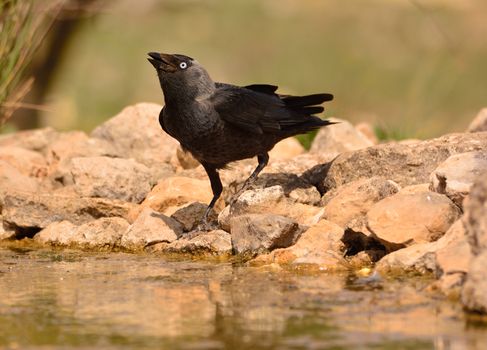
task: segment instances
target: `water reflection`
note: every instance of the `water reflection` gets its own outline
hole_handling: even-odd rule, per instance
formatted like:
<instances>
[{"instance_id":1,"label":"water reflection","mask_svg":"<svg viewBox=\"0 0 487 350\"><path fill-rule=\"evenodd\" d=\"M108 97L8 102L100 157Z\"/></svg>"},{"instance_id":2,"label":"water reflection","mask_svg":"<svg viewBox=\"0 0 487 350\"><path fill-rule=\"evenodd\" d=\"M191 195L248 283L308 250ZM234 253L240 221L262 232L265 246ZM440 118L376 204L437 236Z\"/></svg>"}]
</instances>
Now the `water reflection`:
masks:
<instances>
[{"instance_id":1,"label":"water reflection","mask_svg":"<svg viewBox=\"0 0 487 350\"><path fill-rule=\"evenodd\" d=\"M30 346L48 345L53 348L65 346L115 348L261 349L268 348L290 349L353 348L357 347L395 349L399 347L449 349L482 349L487 342L485 327L479 326L467 329L460 309L444 301L434 299L423 291L427 282L416 280L410 283L376 280L371 287L360 279L337 275L306 274L262 268L236 266L226 263L168 261L160 257L123 254L91 254L72 251L23 250L16 251L0 249L0 346L23 348Z\"/></svg>"}]
</instances>

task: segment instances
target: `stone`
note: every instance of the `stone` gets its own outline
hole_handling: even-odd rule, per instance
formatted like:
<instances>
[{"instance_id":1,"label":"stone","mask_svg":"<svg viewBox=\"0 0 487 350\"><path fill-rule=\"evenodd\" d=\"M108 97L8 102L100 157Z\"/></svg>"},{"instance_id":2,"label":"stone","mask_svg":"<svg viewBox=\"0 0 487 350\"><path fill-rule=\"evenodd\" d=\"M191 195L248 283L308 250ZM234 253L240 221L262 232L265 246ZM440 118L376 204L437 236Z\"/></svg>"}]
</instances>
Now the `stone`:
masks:
<instances>
[{"instance_id":1,"label":"stone","mask_svg":"<svg viewBox=\"0 0 487 350\"><path fill-rule=\"evenodd\" d=\"M390 253L380 260L376 267L379 272L407 272L432 273L438 277L448 278L447 275L458 273L466 273L471 254L467 243L462 220L458 219L444 235L444 236L434 242L416 244Z\"/></svg>"},{"instance_id":2,"label":"stone","mask_svg":"<svg viewBox=\"0 0 487 350\"><path fill-rule=\"evenodd\" d=\"M163 163L169 163L170 160L178 145L177 141L164 132L159 124L158 119L162 106L150 103L141 103L127 107L115 116L94 129L90 136L94 138L106 140L114 146L118 154L122 154L128 158L132 158L148 167L156 167Z\"/></svg>"},{"instance_id":3,"label":"stone","mask_svg":"<svg viewBox=\"0 0 487 350\"><path fill-rule=\"evenodd\" d=\"M330 163L322 164L309 171L309 182L317 186L319 191L323 193L352 181L377 176L392 180L402 187L429 182L429 176L441 162L445 161L449 156L460 153L485 150L487 146L487 132L467 133L451 134L438 138L419 142L412 144L386 143L355 151L343 153Z\"/></svg>"},{"instance_id":4,"label":"stone","mask_svg":"<svg viewBox=\"0 0 487 350\"><path fill-rule=\"evenodd\" d=\"M379 141L372 125L366 122L362 122L355 125L355 129L361 133L374 145L378 144L380 142Z\"/></svg>"},{"instance_id":5,"label":"stone","mask_svg":"<svg viewBox=\"0 0 487 350\"><path fill-rule=\"evenodd\" d=\"M157 212L149 208L145 208L139 215L136 220L132 223L128 229L123 235L121 239L121 246L128 249L135 249L142 248L146 246L161 242L165 242L170 243L176 240L182 233L182 227L176 220Z\"/></svg>"},{"instance_id":6,"label":"stone","mask_svg":"<svg viewBox=\"0 0 487 350\"><path fill-rule=\"evenodd\" d=\"M373 205L367 214L367 228L384 243L405 244L429 242L434 241L441 237L460 216L460 210L452 201L445 196L432 192L422 192L411 194L395 194L380 201Z\"/></svg>"},{"instance_id":7,"label":"stone","mask_svg":"<svg viewBox=\"0 0 487 350\"><path fill-rule=\"evenodd\" d=\"M478 177L470 191L469 199L465 206L465 227L470 246L474 255L479 255L486 251L487 251L487 172Z\"/></svg>"},{"instance_id":8,"label":"stone","mask_svg":"<svg viewBox=\"0 0 487 350\"><path fill-rule=\"evenodd\" d=\"M10 164L3 160L0 160L0 201L7 191L20 191L30 193L34 193L38 191L39 187L39 183L33 178L25 175L21 173L18 169L14 167Z\"/></svg>"},{"instance_id":9,"label":"stone","mask_svg":"<svg viewBox=\"0 0 487 350\"><path fill-rule=\"evenodd\" d=\"M285 195L285 191L281 185L276 185L260 189L254 189L243 192L235 201L232 205L226 207L218 216L218 221L222 228L228 230L230 227L230 219L233 217L248 214L271 214L285 216L295 220L300 224L305 225L311 225L317 223L323 212L322 208L296 202Z\"/></svg>"},{"instance_id":10,"label":"stone","mask_svg":"<svg viewBox=\"0 0 487 350\"><path fill-rule=\"evenodd\" d=\"M305 153L305 149L301 144L296 138L290 137L292 138L287 138L277 143L269 153L270 159L275 160L290 160L295 158L295 157Z\"/></svg>"},{"instance_id":11,"label":"stone","mask_svg":"<svg viewBox=\"0 0 487 350\"><path fill-rule=\"evenodd\" d=\"M487 108L484 108L480 110L480 111L473 120L468 127L467 131L470 132L483 132L487 131Z\"/></svg>"},{"instance_id":12,"label":"stone","mask_svg":"<svg viewBox=\"0 0 487 350\"><path fill-rule=\"evenodd\" d=\"M44 154L46 147L51 143L58 137L59 133L52 128L48 127L47 128L28 130L2 135L0 135L0 147L7 146L11 146L18 147L29 150L39 152Z\"/></svg>"},{"instance_id":13,"label":"stone","mask_svg":"<svg viewBox=\"0 0 487 350\"><path fill-rule=\"evenodd\" d=\"M377 177L353 181L338 188L331 195L331 199L325 198L329 193L325 194L324 199L327 203L324 207L324 211L323 218L333 222L343 227L345 227L350 221L366 214L372 206L372 205L381 200L398 192L400 187L395 183L386 179Z\"/></svg>"},{"instance_id":14,"label":"stone","mask_svg":"<svg viewBox=\"0 0 487 350\"><path fill-rule=\"evenodd\" d=\"M151 189L151 175L148 168L132 159L128 159L104 157L79 157L77 158L72 158L69 166L63 177L63 183L68 184L72 183L76 192L83 197L95 197L121 200L139 203L144 199Z\"/></svg>"},{"instance_id":15,"label":"stone","mask_svg":"<svg viewBox=\"0 0 487 350\"><path fill-rule=\"evenodd\" d=\"M0 161L4 161L15 167L22 175L27 176L41 178L46 176L48 172L47 168L47 164L46 160L43 155L38 152L18 147L12 146L7 146L3 147L0 147Z\"/></svg>"},{"instance_id":16,"label":"stone","mask_svg":"<svg viewBox=\"0 0 487 350\"><path fill-rule=\"evenodd\" d=\"M458 154L451 156L443 162L434 170L430 176L430 190L447 195L454 203L461 207L464 199L467 196L474 181L480 174L487 171L487 151L477 151Z\"/></svg>"},{"instance_id":17,"label":"stone","mask_svg":"<svg viewBox=\"0 0 487 350\"><path fill-rule=\"evenodd\" d=\"M201 165L198 160L193 157L190 152L187 152L183 150L181 146L178 146L175 154L179 165L184 169L192 169L197 167Z\"/></svg>"},{"instance_id":18,"label":"stone","mask_svg":"<svg viewBox=\"0 0 487 350\"><path fill-rule=\"evenodd\" d=\"M174 219L182 225L184 231L187 232L194 230L200 222L208 205L204 203L198 202L192 202L194 203L186 204L181 206L175 207L171 207L165 210L164 213ZM217 214L212 210L209 215L209 221L212 222L217 221Z\"/></svg>"},{"instance_id":19,"label":"stone","mask_svg":"<svg viewBox=\"0 0 487 350\"><path fill-rule=\"evenodd\" d=\"M115 248L120 246L120 241L123 234L128 228L129 224L125 219L116 217L110 218L102 218L77 226L67 221L56 222L51 224L34 236L35 240L41 243L54 245L69 246L78 246L92 248Z\"/></svg>"},{"instance_id":20,"label":"stone","mask_svg":"<svg viewBox=\"0 0 487 350\"><path fill-rule=\"evenodd\" d=\"M2 219L0 216L0 241L13 239L16 235L14 230L6 229L5 228L2 221Z\"/></svg>"},{"instance_id":21,"label":"stone","mask_svg":"<svg viewBox=\"0 0 487 350\"><path fill-rule=\"evenodd\" d=\"M323 219L313 226L303 232L295 244L287 248L274 250L268 254L258 256L253 262L260 264L270 264L275 263L283 265L308 266L317 268L328 271L347 270L348 264L344 257L346 248L342 240L344 232L342 228L331 222Z\"/></svg>"},{"instance_id":22,"label":"stone","mask_svg":"<svg viewBox=\"0 0 487 350\"><path fill-rule=\"evenodd\" d=\"M289 218L277 215L261 214L249 214L233 217L230 221L230 230L232 238L232 243L233 249L236 254L256 254L266 251L270 251L277 248L285 248L294 244L303 230L297 222Z\"/></svg>"},{"instance_id":23,"label":"stone","mask_svg":"<svg viewBox=\"0 0 487 350\"><path fill-rule=\"evenodd\" d=\"M337 123L320 129L315 138L310 149L310 153L325 153L332 154L335 156L344 152L357 150L373 146L373 144L365 135L360 132L350 123L344 120L334 118L330 118L329 120Z\"/></svg>"},{"instance_id":24,"label":"stone","mask_svg":"<svg viewBox=\"0 0 487 350\"><path fill-rule=\"evenodd\" d=\"M485 314L487 314L487 276L486 272L487 260L487 251L484 251L473 259L472 259L465 284L463 287L461 296L462 302L466 309L470 311Z\"/></svg>"},{"instance_id":25,"label":"stone","mask_svg":"<svg viewBox=\"0 0 487 350\"><path fill-rule=\"evenodd\" d=\"M231 237L229 233L222 230L213 230L215 231L203 232L197 232L194 234L187 237L183 236L179 239L169 244L156 245L149 250L156 253L158 251L166 253L188 254L195 255L226 256L231 255L232 251Z\"/></svg>"},{"instance_id":26,"label":"stone","mask_svg":"<svg viewBox=\"0 0 487 350\"><path fill-rule=\"evenodd\" d=\"M16 230L35 228L42 229L54 222L66 220L78 225L104 217L126 217L135 204L121 201L101 198L85 198L76 196L60 195L55 193L43 194L35 194L23 192L17 192L9 191L5 196L3 202L3 210L2 212L4 223Z\"/></svg>"},{"instance_id":27,"label":"stone","mask_svg":"<svg viewBox=\"0 0 487 350\"><path fill-rule=\"evenodd\" d=\"M430 184L428 183L422 183L424 184L419 184L406 186L400 189L401 190L397 193L404 194L412 194L426 192L430 192L430 188L429 190Z\"/></svg>"}]
</instances>

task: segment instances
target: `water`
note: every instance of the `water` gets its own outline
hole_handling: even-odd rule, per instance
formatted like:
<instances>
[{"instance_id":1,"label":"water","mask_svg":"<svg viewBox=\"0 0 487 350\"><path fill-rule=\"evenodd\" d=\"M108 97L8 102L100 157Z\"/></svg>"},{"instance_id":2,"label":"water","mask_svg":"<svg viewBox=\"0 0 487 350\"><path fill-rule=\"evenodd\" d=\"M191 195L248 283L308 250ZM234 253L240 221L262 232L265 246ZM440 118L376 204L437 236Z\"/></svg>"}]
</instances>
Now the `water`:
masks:
<instances>
[{"instance_id":1,"label":"water","mask_svg":"<svg viewBox=\"0 0 487 350\"><path fill-rule=\"evenodd\" d=\"M387 280L344 275L288 271L275 267L250 267L228 262L176 261L158 256L19 248L0 249L0 348L25 349L41 348L46 349L82 348L117 349L409 349L486 349L487 329L483 320L472 321L466 318L459 305L433 295L424 289L430 281L422 279Z\"/></svg>"}]
</instances>

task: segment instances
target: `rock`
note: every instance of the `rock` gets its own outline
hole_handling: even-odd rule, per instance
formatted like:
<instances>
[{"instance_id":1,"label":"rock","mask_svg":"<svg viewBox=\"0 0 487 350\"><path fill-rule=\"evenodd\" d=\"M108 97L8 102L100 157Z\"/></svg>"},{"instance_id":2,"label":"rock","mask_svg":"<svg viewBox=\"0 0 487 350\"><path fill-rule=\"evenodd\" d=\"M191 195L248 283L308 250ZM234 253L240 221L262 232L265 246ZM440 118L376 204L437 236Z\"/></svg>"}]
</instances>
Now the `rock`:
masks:
<instances>
[{"instance_id":1,"label":"rock","mask_svg":"<svg viewBox=\"0 0 487 350\"><path fill-rule=\"evenodd\" d=\"M28 150L40 152L40 153L44 154L46 147L55 140L58 136L58 132L49 127L47 128L22 131L4 135L0 135L0 147L7 146L13 146L23 148Z\"/></svg>"},{"instance_id":2,"label":"rock","mask_svg":"<svg viewBox=\"0 0 487 350\"><path fill-rule=\"evenodd\" d=\"M198 224L199 224L208 205L200 202L194 202L189 204L176 207L172 207L165 210L166 215L170 215L170 217L174 219L182 225L184 231L188 232L196 228ZM217 221L217 216L215 212L211 211L209 215L209 221L212 222Z\"/></svg>"},{"instance_id":3,"label":"rock","mask_svg":"<svg viewBox=\"0 0 487 350\"><path fill-rule=\"evenodd\" d=\"M121 112L98 127L91 133L91 137L105 140L113 144L118 154L122 154L128 158L133 158L137 161L149 167L157 167L164 163L169 163L170 160L178 145L177 141L164 132L159 124L158 119L162 106L150 103L141 103L124 108Z\"/></svg>"},{"instance_id":4,"label":"rock","mask_svg":"<svg viewBox=\"0 0 487 350\"><path fill-rule=\"evenodd\" d=\"M128 249L133 249L142 248L146 246L161 242L165 242L170 243L176 240L182 233L182 226L175 220L160 213L156 212L149 208L145 208L124 234L121 239L121 246Z\"/></svg>"},{"instance_id":5,"label":"rock","mask_svg":"<svg viewBox=\"0 0 487 350\"><path fill-rule=\"evenodd\" d=\"M18 169L14 167L10 164L3 160L0 160L0 201L4 194L8 191L18 191L34 193L38 190L39 186L38 182L33 178L27 176L21 173Z\"/></svg>"},{"instance_id":6,"label":"rock","mask_svg":"<svg viewBox=\"0 0 487 350\"><path fill-rule=\"evenodd\" d=\"M365 122L361 122L355 126L356 130L363 134L373 145L375 145L379 143L379 141L377 137L373 127L369 123Z\"/></svg>"},{"instance_id":7,"label":"rock","mask_svg":"<svg viewBox=\"0 0 487 350\"><path fill-rule=\"evenodd\" d=\"M182 167L184 169L192 169L197 167L200 166L200 165L199 161L194 158L191 154L190 152L187 152L182 149L181 146L178 146L175 154L177 161L178 165Z\"/></svg>"},{"instance_id":8,"label":"rock","mask_svg":"<svg viewBox=\"0 0 487 350\"><path fill-rule=\"evenodd\" d=\"M269 153L270 159L275 160L288 160L293 159L297 156L305 153L305 149L301 144L296 138L290 137L292 138L287 138L277 143L274 147Z\"/></svg>"},{"instance_id":9,"label":"rock","mask_svg":"<svg viewBox=\"0 0 487 350\"><path fill-rule=\"evenodd\" d=\"M380 201L373 205L367 214L367 228L373 233L385 244L391 243L396 244L404 244L428 242L434 241L441 237L460 216L460 210L446 196L431 192L422 192L411 194L396 194Z\"/></svg>"},{"instance_id":10,"label":"rock","mask_svg":"<svg viewBox=\"0 0 487 350\"><path fill-rule=\"evenodd\" d=\"M175 176L160 180L158 184L152 189L141 204L141 208L148 207L159 212L165 212L166 209L183 205L194 202L209 203L213 196L209 181L190 178L186 177ZM215 209L217 210L223 207L223 203L220 199L215 205Z\"/></svg>"},{"instance_id":11,"label":"rock","mask_svg":"<svg viewBox=\"0 0 487 350\"><path fill-rule=\"evenodd\" d=\"M228 230L230 227L230 219L233 217L248 214L271 214L285 216L295 220L300 224L305 225L311 225L317 223L323 212L322 208L317 207L296 202L286 196L283 187L278 185L267 187L268 188L248 190L241 194L232 205L227 207L219 214L218 221L222 228Z\"/></svg>"},{"instance_id":12,"label":"rock","mask_svg":"<svg viewBox=\"0 0 487 350\"><path fill-rule=\"evenodd\" d=\"M394 182L378 177L371 177L373 178L353 181L336 189L333 194L325 194L324 201L327 202L324 208L324 218L337 224L344 227L352 220L367 213L373 204L399 191L399 186ZM331 200L325 197L332 195Z\"/></svg>"},{"instance_id":13,"label":"rock","mask_svg":"<svg viewBox=\"0 0 487 350\"><path fill-rule=\"evenodd\" d=\"M451 227L444 236L437 241L433 242L416 244L396 251L389 254L379 261L376 268L379 272L414 272L425 273L429 272L434 274L438 277L443 276L447 279L450 274L459 273L466 273L468 262L470 259L470 250L466 244L465 230L461 219L458 219Z\"/></svg>"},{"instance_id":14,"label":"rock","mask_svg":"<svg viewBox=\"0 0 487 350\"><path fill-rule=\"evenodd\" d=\"M66 184L72 183L76 192L81 196L86 197L96 197L122 200L137 203L141 202L149 192L151 188L150 184L151 176L148 168L132 159L127 159L104 157L81 157L71 159L69 166L63 177L63 183Z\"/></svg>"},{"instance_id":15,"label":"rock","mask_svg":"<svg viewBox=\"0 0 487 350\"><path fill-rule=\"evenodd\" d=\"M468 310L479 313L487 314L487 276L486 272L487 260L487 251L484 250L481 254L472 259L465 284L462 290L461 298L464 306Z\"/></svg>"},{"instance_id":16,"label":"rock","mask_svg":"<svg viewBox=\"0 0 487 350\"><path fill-rule=\"evenodd\" d=\"M0 216L0 241L5 240L13 239L16 236L15 231L7 229L5 229L3 223L2 224L2 219Z\"/></svg>"},{"instance_id":17,"label":"rock","mask_svg":"<svg viewBox=\"0 0 487 350\"><path fill-rule=\"evenodd\" d=\"M357 150L368 147L373 146L373 144L365 135L358 131L352 124L347 121L333 118L329 120L338 123L320 129L313 142L310 151L312 153L327 153L332 154L335 156L344 152Z\"/></svg>"},{"instance_id":18,"label":"rock","mask_svg":"<svg viewBox=\"0 0 487 350\"><path fill-rule=\"evenodd\" d=\"M288 197L292 200L297 203L313 205L318 205L321 199L321 196L318 190L315 187L312 186L308 187L298 187L290 191Z\"/></svg>"},{"instance_id":19,"label":"rock","mask_svg":"<svg viewBox=\"0 0 487 350\"><path fill-rule=\"evenodd\" d=\"M400 189L399 193L402 194L412 194L426 192L430 192L430 188L429 190L430 184L428 183L424 183L422 184L412 185L406 186Z\"/></svg>"},{"instance_id":20,"label":"rock","mask_svg":"<svg viewBox=\"0 0 487 350\"><path fill-rule=\"evenodd\" d=\"M67 220L77 225L92 221L102 217L126 217L129 211L136 204L121 201L101 198L87 198L72 196L59 195L54 193L46 194L35 194L23 192L18 192L8 191L4 198L3 208L2 212L4 223L16 230L35 228L44 228L54 222Z\"/></svg>"},{"instance_id":21,"label":"rock","mask_svg":"<svg viewBox=\"0 0 487 350\"><path fill-rule=\"evenodd\" d=\"M482 173L487 171L487 151L480 152L471 152L458 154L451 156L443 162L434 170L430 176L430 190L447 195L458 206L462 207L463 200L468 193L475 179Z\"/></svg>"},{"instance_id":22,"label":"rock","mask_svg":"<svg viewBox=\"0 0 487 350\"><path fill-rule=\"evenodd\" d=\"M473 254L468 271L467 278L462 293L462 301L464 305L468 310L481 313L487 313L487 273L485 267L487 264L487 172L479 176L472 187L470 191L469 199L465 206L465 227L469 244Z\"/></svg>"},{"instance_id":23,"label":"rock","mask_svg":"<svg viewBox=\"0 0 487 350\"><path fill-rule=\"evenodd\" d=\"M199 232L188 237L184 236L177 240L169 244L156 245L149 250L153 252L160 251L166 253L172 253L198 255L211 255L215 256L230 255L232 251L231 237L229 233L222 230L213 230L215 231L203 232Z\"/></svg>"},{"instance_id":24,"label":"rock","mask_svg":"<svg viewBox=\"0 0 487 350\"><path fill-rule=\"evenodd\" d=\"M405 186L429 182L429 177L436 167L450 156L456 154L487 149L487 132L485 133L474 133L452 134L430 140L409 144L387 143L351 152L347 152L339 156L330 164L323 164L310 171L309 182L317 186L322 194L351 181L378 176L392 180L401 186Z\"/></svg>"},{"instance_id":25,"label":"rock","mask_svg":"<svg viewBox=\"0 0 487 350\"><path fill-rule=\"evenodd\" d=\"M266 251L270 251L277 248L285 248L294 244L303 230L297 222L289 218L277 215L255 214L250 214L233 217L230 221L230 225L232 240L233 251L238 254L256 254Z\"/></svg>"},{"instance_id":26,"label":"rock","mask_svg":"<svg viewBox=\"0 0 487 350\"><path fill-rule=\"evenodd\" d=\"M252 262L257 263L263 263L267 264L276 263L286 265L300 265L313 266L325 270L346 270L348 264L344 258L345 246L342 240L344 232L342 228L332 222L325 220L320 220L317 224L303 232L295 245L282 249L277 249L268 254L259 256Z\"/></svg>"},{"instance_id":27,"label":"rock","mask_svg":"<svg viewBox=\"0 0 487 350\"><path fill-rule=\"evenodd\" d=\"M29 150L23 148L12 146L7 146L3 147L0 147L0 161L4 161L8 163L12 166L16 168L19 172L26 176L37 177L45 177L47 174L47 163L43 155L38 152Z\"/></svg>"},{"instance_id":28,"label":"rock","mask_svg":"<svg viewBox=\"0 0 487 350\"><path fill-rule=\"evenodd\" d=\"M480 111L474 119L469 126L467 130L469 132L483 132L487 131L487 108L484 108L480 110Z\"/></svg>"},{"instance_id":29,"label":"rock","mask_svg":"<svg viewBox=\"0 0 487 350\"><path fill-rule=\"evenodd\" d=\"M70 245L93 248L113 248L119 246L122 235L129 227L129 223L122 218L116 217L110 218L101 218L84 224L80 226L76 226L68 221L57 222L53 223L35 235L34 239L42 243L47 244L68 246Z\"/></svg>"}]
</instances>

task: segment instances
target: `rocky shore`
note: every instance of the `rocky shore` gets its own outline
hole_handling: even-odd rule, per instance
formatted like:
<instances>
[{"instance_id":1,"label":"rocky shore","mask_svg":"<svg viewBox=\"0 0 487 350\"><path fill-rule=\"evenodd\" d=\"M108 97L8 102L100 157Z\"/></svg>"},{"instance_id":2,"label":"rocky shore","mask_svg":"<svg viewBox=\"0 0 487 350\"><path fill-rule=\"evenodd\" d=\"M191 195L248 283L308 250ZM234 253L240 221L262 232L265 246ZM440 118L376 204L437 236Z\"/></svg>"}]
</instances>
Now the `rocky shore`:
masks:
<instances>
[{"instance_id":1,"label":"rocky shore","mask_svg":"<svg viewBox=\"0 0 487 350\"><path fill-rule=\"evenodd\" d=\"M196 225L212 196L209 182L201 166L179 148L177 142L162 132L156 119L162 106L152 104L140 104L128 107L89 134L80 131L60 132L48 128L0 136L0 239L4 241L31 239L39 244L105 250L145 251L149 253L228 257L237 255L249 260L250 264L275 264L289 267L330 271L369 268L382 275L408 272L434 275L437 279L430 287L446 294L459 296L466 309L487 314L487 157L487 109L482 110L466 132L446 135L435 139L379 143L366 123L356 127L345 121L321 130L308 153L295 139L288 139L278 144L271 153L271 161L253 188L245 192L230 206L226 204L257 164L254 160L241 161L220 172L225 190L211 219L218 229L208 232L196 232Z\"/></svg>"}]
</instances>

